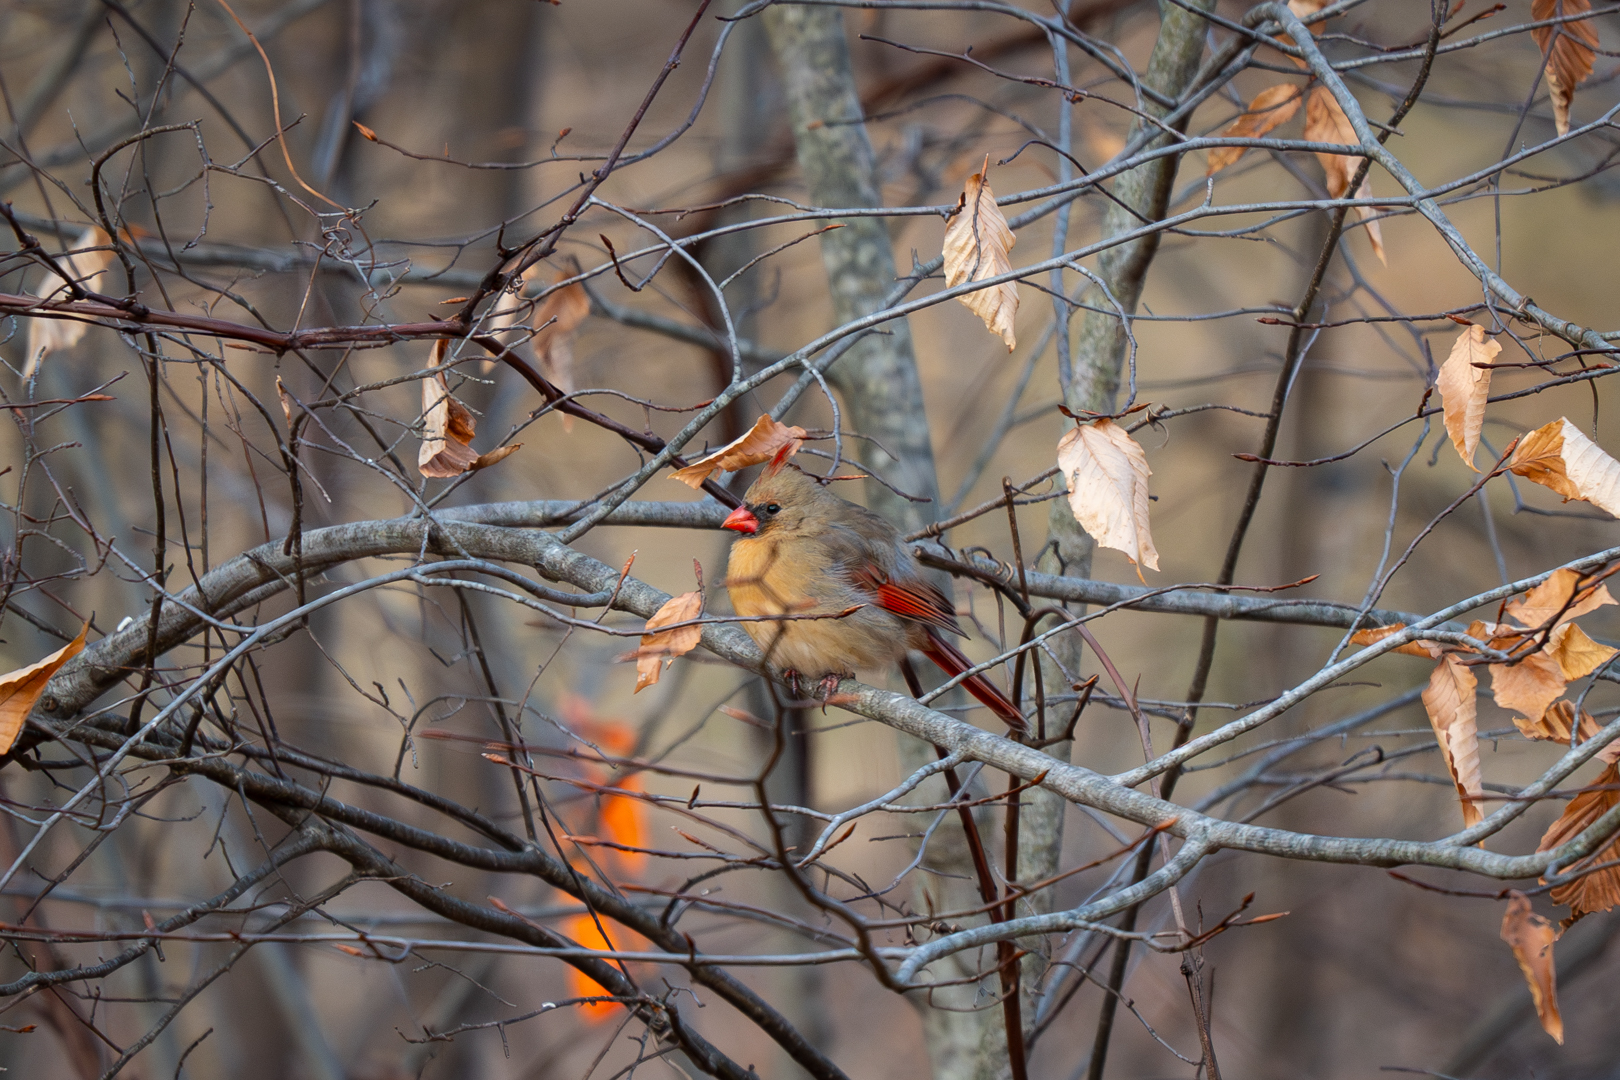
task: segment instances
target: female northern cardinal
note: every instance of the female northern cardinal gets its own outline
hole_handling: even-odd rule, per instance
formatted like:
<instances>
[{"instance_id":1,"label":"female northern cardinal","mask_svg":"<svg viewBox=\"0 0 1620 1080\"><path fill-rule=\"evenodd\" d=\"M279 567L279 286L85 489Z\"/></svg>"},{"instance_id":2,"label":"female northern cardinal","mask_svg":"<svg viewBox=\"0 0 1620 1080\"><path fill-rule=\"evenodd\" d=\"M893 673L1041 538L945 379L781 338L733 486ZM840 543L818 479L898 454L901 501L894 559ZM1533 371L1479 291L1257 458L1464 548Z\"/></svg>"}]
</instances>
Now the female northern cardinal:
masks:
<instances>
[{"instance_id":1,"label":"female northern cardinal","mask_svg":"<svg viewBox=\"0 0 1620 1080\"><path fill-rule=\"evenodd\" d=\"M894 526L875 513L837 497L806 474L778 458L744 495L744 503L726 518L722 527L741 534L731 547L726 583L735 612L742 616L824 616L828 617L744 622L743 626L797 690L799 674L821 674L820 685L823 700L854 671L901 661L909 648L921 652L953 678L974 665L939 632L963 635L950 601L923 577L921 569ZM964 688L1016 730L1024 731L1025 721L1017 707L992 683L977 673L962 682Z\"/></svg>"}]
</instances>

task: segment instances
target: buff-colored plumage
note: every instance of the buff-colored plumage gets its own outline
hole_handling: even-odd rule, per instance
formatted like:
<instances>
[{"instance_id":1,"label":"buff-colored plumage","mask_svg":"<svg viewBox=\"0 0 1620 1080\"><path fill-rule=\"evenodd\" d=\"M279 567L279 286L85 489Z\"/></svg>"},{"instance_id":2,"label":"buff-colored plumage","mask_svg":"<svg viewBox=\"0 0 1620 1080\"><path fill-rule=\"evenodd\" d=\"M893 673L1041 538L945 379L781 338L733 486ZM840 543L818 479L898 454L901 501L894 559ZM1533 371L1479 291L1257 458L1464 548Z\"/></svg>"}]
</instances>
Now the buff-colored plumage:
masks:
<instances>
[{"instance_id":1,"label":"buff-colored plumage","mask_svg":"<svg viewBox=\"0 0 1620 1080\"><path fill-rule=\"evenodd\" d=\"M796 468L788 467L753 484L744 499L760 521L760 532L734 541L725 579L735 612L742 616L833 615L857 606L861 609L841 619L746 622L742 624L776 667L818 677L827 674L849 674L894 663L908 647L918 647L905 620L872 604L870 591L858 588L855 580L873 566L890 578L896 574L921 579L914 560L901 546L898 531L882 517L833 495ZM766 508L773 504L782 508L773 515Z\"/></svg>"},{"instance_id":2,"label":"buff-colored plumage","mask_svg":"<svg viewBox=\"0 0 1620 1080\"><path fill-rule=\"evenodd\" d=\"M890 666L914 649L954 676L972 665L941 633L961 635L951 602L923 577L923 571L896 528L881 516L842 499L795 467L778 463L748 489L739 513L748 516L731 551L725 580L735 612L742 616L829 616L742 623L776 669L836 684L837 677ZM981 674L965 679L963 686L1014 727L1022 728L1022 714Z\"/></svg>"}]
</instances>

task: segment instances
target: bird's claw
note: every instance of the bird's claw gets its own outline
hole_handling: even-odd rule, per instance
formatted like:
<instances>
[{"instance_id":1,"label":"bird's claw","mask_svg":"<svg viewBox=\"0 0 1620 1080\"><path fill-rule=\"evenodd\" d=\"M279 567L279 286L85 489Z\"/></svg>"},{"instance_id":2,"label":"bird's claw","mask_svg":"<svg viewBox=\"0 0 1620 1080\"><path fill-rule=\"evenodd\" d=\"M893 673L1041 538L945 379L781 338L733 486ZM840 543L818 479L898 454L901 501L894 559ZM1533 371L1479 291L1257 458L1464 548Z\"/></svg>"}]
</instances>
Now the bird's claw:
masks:
<instances>
[{"instance_id":1,"label":"bird's claw","mask_svg":"<svg viewBox=\"0 0 1620 1080\"><path fill-rule=\"evenodd\" d=\"M828 672L819 682L816 697L822 704L822 709L824 716L828 702L836 692L840 683L845 676L837 673Z\"/></svg>"},{"instance_id":2,"label":"bird's claw","mask_svg":"<svg viewBox=\"0 0 1620 1080\"><path fill-rule=\"evenodd\" d=\"M833 672L829 672L820 679L816 686L814 700L821 702L824 714L828 702L834 696L841 681L850 675ZM782 675L790 690L795 701L802 702L807 701L805 694L802 674L797 669L784 669Z\"/></svg>"}]
</instances>

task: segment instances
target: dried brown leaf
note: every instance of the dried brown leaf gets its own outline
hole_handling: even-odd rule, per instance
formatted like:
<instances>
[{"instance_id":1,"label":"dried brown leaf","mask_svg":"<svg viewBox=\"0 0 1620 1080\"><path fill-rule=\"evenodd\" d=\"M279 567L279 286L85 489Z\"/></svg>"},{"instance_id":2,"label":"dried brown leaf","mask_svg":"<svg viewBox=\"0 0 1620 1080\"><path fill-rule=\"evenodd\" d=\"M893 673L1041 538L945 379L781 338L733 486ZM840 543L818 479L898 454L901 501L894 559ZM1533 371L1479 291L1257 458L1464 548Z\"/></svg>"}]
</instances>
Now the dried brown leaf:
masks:
<instances>
[{"instance_id":1,"label":"dried brown leaf","mask_svg":"<svg viewBox=\"0 0 1620 1080\"><path fill-rule=\"evenodd\" d=\"M50 678L68 661L84 648L88 630L87 621L74 640L38 662L0 677L0 753L10 752L29 714L43 693Z\"/></svg>"},{"instance_id":2,"label":"dried brown leaf","mask_svg":"<svg viewBox=\"0 0 1620 1080\"><path fill-rule=\"evenodd\" d=\"M1554 108L1556 131L1561 137L1569 131L1569 112L1576 86L1592 74L1598 38L1593 19L1534 28L1531 35L1547 59L1545 71ZM1590 0L1533 0L1531 17L1537 21L1582 14L1591 10ZM1557 37L1549 55L1547 51L1549 41L1556 31Z\"/></svg>"},{"instance_id":3,"label":"dried brown leaf","mask_svg":"<svg viewBox=\"0 0 1620 1080\"><path fill-rule=\"evenodd\" d=\"M1326 87L1317 84L1310 92L1307 104L1307 116L1304 136L1307 141L1341 144L1356 146L1360 141L1344 111ZM1343 197L1360 165L1361 158L1346 155L1318 152L1317 156L1326 173L1326 186L1330 197L1337 199Z\"/></svg>"},{"instance_id":4,"label":"dried brown leaf","mask_svg":"<svg viewBox=\"0 0 1620 1080\"><path fill-rule=\"evenodd\" d=\"M1572 569L1559 569L1543 582L1507 604L1504 609L1504 616L1527 629L1539 629L1555 619L1562 624L1603 606L1617 604L1604 583L1588 587L1575 594L1582 576Z\"/></svg>"},{"instance_id":5,"label":"dried brown leaf","mask_svg":"<svg viewBox=\"0 0 1620 1080\"><path fill-rule=\"evenodd\" d=\"M1305 139L1309 141L1359 145L1360 140L1343 109L1325 86L1317 85L1311 91L1307 101ZM1318 152L1317 156L1324 170L1327 190L1334 199L1344 197L1363 160L1356 156ZM1372 219L1377 211L1371 207L1356 207L1357 214L1365 223L1369 240L1381 262L1387 264L1378 223ZM1358 199L1371 198L1370 176L1364 180L1354 195Z\"/></svg>"},{"instance_id":6,"label":"dried brown leaf","mask_svg":"<svg viewBox=\"0 0 1620 1080\"><path fill-rule=\"evenodd\" d=\"M1520 732L1530 739L1556 742L1566 746L1570 744L1576 706L1567 700L1556 702L1548 708L1542 717L1533 721L1515 715L1514 722ZM1597 734L1601 727L1590 713L1581 708L1578 732L1576 736L1578 741L1585 742ZM1598 752L1597 758L1610 765L1620 758L1620 739Z\"/></svg>"},{"instance_id":7,"label":"dried brown leaf","mask_svg":"<svg viewBox=\"0 0 1620 1080\"><path fill-rule=\"evenodd\" d=\"M1382 241L1380 223L1375 219L1377 208L1358 205L1356 212L1362 220L1369 243L1382 265L1388 266L1387 255ZM1364 179L1356 194L1356 199L1370 199L1372 195L1370 176Z\"/></svg>"},{"instance_id":8,"label":"dried brown leaf","mask_svg":"<svg viewBox=\"0 0 1620 1080\"><path fill-rule=\"evenodd\" d=\"M1540 719L1552 703L1564 693L1567 680L1557 660L1544 650L1524 657L1512 664L1490 664L1494 702L1502 708L1519 712L1532 721Z\"/></svg>"},{"instance_id":9,"label":"dried brown leaf","mask_svg":"<svg viewBox=\"0 0 1620 1080\"><path fill-rule=\"evenodd\" d=\"M1560 418L1524 436L1516 447L1509 466L1512 472L1551 489L1568 500L1575 499L1587 501L1612 515L1620 517L1620 462L1607 454L1566 418Z\"/></svg>"},{"instance_id":10,"label":"dried brown leaf","mask_svg":"<svg viewBox=\"0 0 1620 1080\"><path fill-rule=\"evenodd\" d=\"M1405 629L1405 624L1398 623L1387 626L1362 629L1354 632L1351 636L1351 643L1364 646L1374 644L1393 634ZM1438 659L1442 653L1441 647L1430 641L1418 640L1398 646L1393 652L1432 659Z\"/></svg>"},{"instance_id":11,"label":"dried brown leaf","mask_svg":"<svg viewBox=\"0 0 1620 1080\"><path fill-rule=\"evenodd\" d=\"M1221 133L1223 138L1260 138L1290 119L1296 114L1303 100L1302 87L1285 83L1272 86L1260 92L1248 105L1245 112L1238 117ZM1207 175L1211 175L1237 162L1248 149L1240 146L1218 148L1209 153Z\"/></svg>"},{"instance_id":12,"label":"dried brown leaf","mask_svg":"<svg viewBox=\"0 0 1620 1080\"><path fill-rule=\"evenodd\" d=\"M1471 323L1457 338L1438 375L1436 386L1442 398L1446 431L1464 462L1477 472L1473 462L1484 417L1492 374L1490 368L1477 366L1491 364L1502 347L1493 339L1487 338L1485 327Z\"/></svg>"},{"instance_id":13,"label":"dried brown leaf","mask_svg":"<svg viewBox=\"0 0 1620 1080\"><path fill-rule=\"evenodd\" d=\"M290 431L292 424L292 400L285 388L280 376L277 375L275 382L279 402Z\"/></svg>"},{"instance_id":14,"label":"dried brown leaf","mask_svg":"<svg viewBox=\"0 0 1620 1080\"><path fill-rule=\"evenodd\" d=\"M630 655L636 659L637 678L635 692L658 682L662 672L675 658L692 650L701 640L701 626L694 625L672 630L646 633L642 636L640 647ZM661 627L698 619L703 611L703 594L699 591L691 591L673 597L664 603L647 622L646 629L651 632Z\"/></svg>"},{"instance_id":15,"label":"dried brown leaf","mask_svg":"<svg viewBox=\"0 0 1620 1080\"><path fill-rule=\"evenodd\" d=\"M97 247L110 249L111 241L107 233L98 226L91 226L74 240L72 247L78 254L55 257L56 264L75 278L85 291L99 292L99 283L116 256L111 250L83 251L78 249ZM26 354L22 374L24 380L31 378L45 354L71 347L83 338L88 324L68 319L30 318ZM43 280L32 292L40 298L63 299L67 297L66 282L53 272L46 272Z\"/></svg>"},{"instance_id":16,"label":"dried brown leaf","mask_svg":"<svg viewBox=\"0 0 1620 1080\"><path fill-rule=\"evenodd\" d=\"M576 388L574 367L573 340L576 331L589 315L590 301L582 283L574 282L550 293L536 309L532 324L536 328L533 343L544 376L565 393L572 393ZM557 273L556 283L576 275L569 268ZM565 413L563 419L565 430L571 430L573 418Z\"/></svg>"},{"instance_id":17,"label":"dried brown leaf","mask_svg":"<svg viewBox=\"0 0 1620 1080\"><path fill-rule=\"evenodd\" d=\"M966 181L960 205L947 227L943 244L944 267L947 285L953 287L969 281L979 281L1007 273L1012 269L1009 254L1016 241L986 179L989 159L986 155L984 165ZM1015 347L1014 319L1019 303L1016 283L1005 282L999 285L965 294L957 298L978 316L991 331L1000 335L1010 353Z\"/></svg>"},{"instance_id":18,"label":"dried brown leaf","mask_svg":"<svg viewBox=\"0 0 1620 1080\"><path fill-rule=\"evenodd\" d=\"M1069 430L1058 443L1057 463L1069 487L1069 503L1077 520L1099 545L1122 551L1136 566L1158 570L1158 556L1150 534L1148 478L1151 474L1141 447L1124 428L1105 418Z\"/></svg>"},{"instance_id":19,"label":"dried brown leaf","mask_svg":"<svg viewBox=\"0 0 1620 1080\"><path fill-rule=\"evenodd\" d=\"M470 446L475 433L475 420L470 410L451 395L443 373L437 373L422 380L422 403L424 427L419 454L419 470L425 477L446 478L457 476L471 468L479 456ZM435 366L443 363L447 350L447 341L440 339L435 342L431 362Z\"/></svg>"},{"instance_id":20,"label":"dried brown leaf","mask_svg":"<svg viewBox=\"0 0 1620 1080\"><path fill-rule=\"evenodd\" d=\"M1477 798L1483 794L1478 750L1475 690L1478 682L1472 671L1451 654L1445 654L1434 668L1428 687L1422 692L1422 700L1447 768L1459 793L1465 827L1478 823L1484 817Z\"/></svg>"},{"instance_id":21,"label":"dried brown leaf","mask_svg":"<svg viewBox=\"0 0 1620 1080\"><path fill-rule=\"evenodd\" d=\"M796 453L807 432L802 427L785 425L766 414L760 416L752 428L742 436L696 461L672 473L671 477L697 490L715 470L734 471L774 458L781 449L788 448L788 457Z\"/></svg>"},{"instance_id":22,"label":"dried brown leaf","mask_svg":"<svg viewBox=\"0 0 1620 1080\"><path fill-rule=\"evenodd\" d=\"M1553 946L1558 934L1547 919L1533 913L1529 899L1521 892L1511 889L1500 932L1502 940L1510 946L1529 987L1538 1016L1545 1031L1559 1043L1563 1044L1563 1024L1558 1011Z\"/></svg>"},{"instance_id":23,"label":"dried brown leaf","mask_svg":"<svg viewBox=\"0 0 1620 1080\"><path fill-rule=\"evenodd\" d=\"M476 471L487 468L503 460L519 449L524 444L516 443L500 447L478 456L468 467L468 471Z\"/></svg>"},{"instance_id":24,"label":"dried brown leaf","mask_svg":"<svg viewBox=\"0 0 1620 1080\"><path fill-rule=\"evenodd\" d=\"M1607 767L1594 781L1593 790L1584 791L1571 799L1564 811L1543 836L1537 850L1547 851L1566 843L1596 821L1620 802L1620 768L1611 760ZM1573 920L1589 913L1608 910L1620 902L1620 867L1612 867L1583 876L1551 890L1550 897L1555 903L1569 906ZM1564 870L1577 870L1620 859L1620 837L1592 855L1569 866Z\"/></svg>"},{"instance_id":25,"label":"dried brown leaf","mask_svg":"<svg viewBox=\"0 0 1620 1080\"><path fill-rule=\"evenodd\" d=\"M1549 637L1547 651L1555 660L1566 680L1575 680L1586 676L1612 659L1620 650L1594 642L1576 623L1564 622L1553 631Z\"/></svg>"}]
</instances>

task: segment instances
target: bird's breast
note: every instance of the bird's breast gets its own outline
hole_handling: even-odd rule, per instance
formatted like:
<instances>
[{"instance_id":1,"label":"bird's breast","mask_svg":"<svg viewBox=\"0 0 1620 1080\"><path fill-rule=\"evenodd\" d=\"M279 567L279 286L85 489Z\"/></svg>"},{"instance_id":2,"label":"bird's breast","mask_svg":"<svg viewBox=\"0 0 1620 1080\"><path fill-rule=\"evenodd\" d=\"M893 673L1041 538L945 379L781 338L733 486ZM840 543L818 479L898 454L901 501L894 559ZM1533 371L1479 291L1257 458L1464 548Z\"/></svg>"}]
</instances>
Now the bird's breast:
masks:
<instances>
[{"instance_id":1,"label":"bird's breast","mask_svg":"<svg viewBox=\"0 0 1620 1080\"><path fill-rule=\"evenodd\" d=\"M767 656L773 666L818 675L830 672L846 673L887 664L904 648L905 634L899 619L870 604L870 598L856 592L814 544L761 537L739 539L732 544L725 581L735 613L744 617L807 616L811 618L769 619L741 624ZM832 618L860 604L869 605L841 618Z\"/></svg>"}]
</instances>

